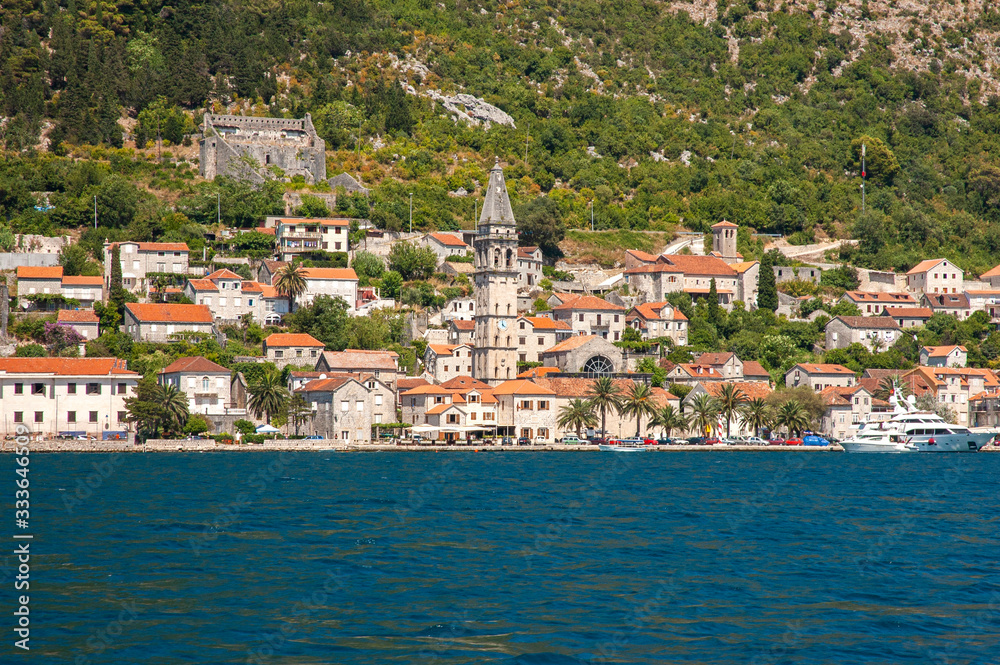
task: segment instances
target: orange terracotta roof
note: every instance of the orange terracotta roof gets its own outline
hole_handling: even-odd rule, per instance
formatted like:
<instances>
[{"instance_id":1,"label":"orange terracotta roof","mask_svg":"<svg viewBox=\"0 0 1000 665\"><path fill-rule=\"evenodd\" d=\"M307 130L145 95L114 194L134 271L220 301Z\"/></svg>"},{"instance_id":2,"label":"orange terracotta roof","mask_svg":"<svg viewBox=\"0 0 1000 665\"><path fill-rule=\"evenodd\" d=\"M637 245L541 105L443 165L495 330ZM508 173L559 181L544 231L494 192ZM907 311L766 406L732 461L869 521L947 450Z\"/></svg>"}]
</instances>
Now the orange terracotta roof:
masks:
<instances>
[{"instance_id":1,"label":"orange terracotta roof","mask_svg":"<svg viewBox=\"0 0 1000 665\"><path fill-rule=\"evenodd\" d=\"M799 363L793 367L791 371L795 369L800 369L810 374L828 374L852 375L856 374L850 369L838 364L825 364Z\"/></svg>"},{"instance_id":2,"label":"orange terracotta roof","mask_svg":"<svg viewBox=\"0 0 1000 665\"><path fill-rule=\"evenodd\" d=\"M264 340L264 344L268 347L324 347L324 343L307 334L301 333L273 333Z\"/></svg>"},{"instance_id":3,"label":"orange terracotta roof","mask_svg":"<svg viewBox=\"0 0 1000 665\"><path fill-rule=\"evenodd\" d=\"M534 259L533 254L538 248L534 246L527 247L518 247L518 258Z\"/></svg>"},{"instance_id":4,"label":"orange terracotta roof","mask_svg":"<svg viewBox=\"0 0 1000 665\"><path fill-rule=\"evenodd\" d=\"M54 374L59 375L86 375L90 376L107 375L125 375L138 376L137 372L126 370L126 360L115 358L0 358L0 372L5 372L9 374L20 373Z\"/></svg>"},{"instance_id":5,"label":"orange terracotta roof","mask_svg":"<svg viewBox=\"0 0 1000 665\"><path fill-rule=\"evenodd\" d=\"M745 262L741 262L729 264L730 266L736 273L741 274L745 273L748 270L759 263L758 261L749 261Z\"/></svg>"},{"instance_id":6,"label":"orange terracotta roof","mask_svg":"<svg viewBox=\"0 0 1000 665\"><path fill-rule=\"evenodd\" d=\"M586 398L596 379L577 377L539 377L532 380L536 385L546 388L561 397L574 398ZM629 379L614 379L613 384L623 392L635 383Z\"/></svg>"},{"instance_id":7,"label":"orange terracotta roof","mask_svg":"<svg viewBox=\"0 0 1000 665\"><path fill-rule=\"evenodd\" d=\"M575 335L543 351L543 354L566 352L580 347L589 342L600 338L590 335Z\"/></svg>"},{"instance_id":8,"label":"orange terracotta roof","mask_svg":"<svg viewBox=\"0 0 1000 665\"><path fill-rule=\"evenodd\" d=\"M925 294L925 298L932 309L937 308L950 308L965 309L971 307L968 298L964 293L959 294Z\"/></svg>"},{"instance_id":9,"label":"orange terracotta roof","mask_svg":"<svg viewBox=\"0 0 1000 665\"><path fill-rule=\"evenodd\" d=\"M326 392L338 389L345 384L356 379L346 377L339 377L323 379L317 379L310 381L295 392Z\"/></svg>"},{"instance_id":10,"label":"orange terracotta roof","mask_svg":"<svg viewBox=\"0 0 1000 665\"><path fill-rule=\"evenodd\" d=\"M441 413L456 406L453 404L438 404L427 410L424 412L428 415L436 415Z\"/></svg>"},{"instance_id":11,"label":"orange terracotta roof","mask_svg":"<svg viewBox=\"0 0 1000 665\"><path fill-rule=\"evenodd\" d=\"M1000 264L980 276L982 280L987 278L1000 276Z\"/></svg>"},{"instance_id":12,"label":"orange terracotta roof","mask_svg":"<svg viewBox=\"0 0 1000 665\"><path fill-rule=\"evenodd\" d=\"M940 258L938 259L933 259L921 261L909 271L905 274L910 275L926 272L932 269L947 259Z\"/></svg>"},{"instance_id":13,"label":"orange terracotta roof","mask_svg":"<svg viewBox=\"0 0 1000 665\"><path fill-rule=\"evenodd\" d=\"M181 372L208 373L223 373L230 374L230 370L201 356L193 357L181 357L159 372L165 374Z\"/></svg>"},{"instance_id":14,"label":"orange terracotta roof","mask_svg":"<svg viewBox=\"0 0 1000 665\"><path fill-rule=\"evenodd\" d=\"M572 301L561 304L553 308L555 310L573 310L580 309L584 310L619 311L625 311L624 307L609 302L599 297L587 295L583 295Z\"/></svg>"},{"instance_id":15,"label":"orange terracotta roof","mask_svg":"<svg viewBox=\"0 0 1000 665\"><path fill-rule=\"evenodd\" d=\"M423 384L410 389L401 394L401 396L429 395L444 395L451 393L438 385L430 384Z\"/></svg>"},{"instance_id":16,"label":"orange terracotta roof","mask_svg":"<svg viewBox=\"0 0 1000 665\"><path fill-rule=\"evenodd\" d=\"M451 356L458 347L468 347L468 345L462 344L455 345L441 344L428 344L428 348L432 350L438 356Z\"/></svg>"},{"instance_id":17,"label":"orange terracotta roof","mask_svg":"<svg viewBox=\"0 0 1000 665\"><path fill-rule=\"evenodd\" d=\"M219 269L210 274L205 277L205 279L231 279L242 280L243 278L239 275L227 269Z\"/></svg>"},{"instance_id":18,"label":"orange terracotta roof","mask_svg":"<svg viewBox=\"0 0 1000 665\"><path fill-rule=\"evenodd\" d=\"M633 308L632 312L639 315L646 320L662 320L662 309L670 304L664 300L660 302L646 303L640 304ZM673 308L673 320L678 320L683 321L688 319L678 308Z\"/></svg>"},{"instance_id":19,"label":"orange terracotta roof","mask_svg":"<svg viewBox=\"0 0 1000 665\"><path fill-rule=\"evenodd\" d=\"M659 256L638 250L630 250L632 249L626 251L626 255L630 255L643 262L648 263L654 263L658 260Z\"/></svg>"},{"instance_id":20,"label":"orange terracotta roof","mask_svg":"<svg viewBox=\"0 0 1000 665\"><path fill-rule=\"evenodd\" d=\"M351 268L303 268L303 276L307 279L320 279L343 280L358 280L356 272Z\"/></svg>"},{"instance_id":21,"label":"orange terracotta roof","mask_svg":"<svg viewBox=\"0 0 1000 665\"><path fill-rule=\"evenodd\" d=\"M548 367L543 366L532 368L518 374L515 378L524 379L529 379L543 377L551 373L557 373L561 371L558 367Z\"/></svg>"},{"instance_id":22,"label":"orange terracotta roof","mask_svg":"<svg viewBox=\"0 0 1000 665\"><path fill-rule=\"evenodd\" d=\"M103 286L103 278L100 276L62 276L62 285Z\"/></svg>"},{"instance_id":23,"label":"orange terracotta roof","mask_svg":"<svg viewBox=\"0 0 1000 665\"><path fill-rule=\"evenodd\" d=\"M534 328L542 330L572 330L571 326L567 323L563 321L556 321L547 317L528 317L526 316L521 318L528 322Z\"/></svg>"},{"instance_id":24,"label":"orange terracotta roof","mask_svg":"<svg viewBox=\"0 0 1000 665\"><path fill-rule=\"evenodd\" d=\"M553 293L551 297L557 298L561 304L565 304L569 302L573 301L583 296L579 294L565 293Z\"/></svg>"},{"instance_id":25,"label":"orange terracotta roof","mask_svg":"<svg viewBox=\"0 0 1000 665\"><path fill-rule=\"evenodd\" d=\"M440 384L442 388L450 390L463 390L467 391L472 390L490 390L490 385L477 380L470 376L458 376Z\"/></svg>"},{"instance_id":26,"label":"orange terracotta roof","mask_svg":"<svg viewBox=\"0 0 1000 665\"><path fill-rule=\"evenodd\" d=\"M218 291L218 286L213 282L207 279L189 279L188 283L194 291Z\"/></svg>"},{"instance_id":27,"label":"orange terracotta roof","mask_svg":"<svg viewBox=\"0 0 1000 665\"><path fill-rule=\"evenodd\" d=\"M502 383L493 389L493 395L556 395L554 391L537 384L529 380L517 379L513 379Z\"/></svg>"},{"instance_id":28,"label":"orange terracotta roof","mask_svg":"<svg viewBox=\"0 0 1000 665\"><path fill-rule=\"evenodd\" d=\"M263 285L255 281L245 281L247 280L241 282L241 291L248 293L263 293Z\"/></svg>"},{"instance_id":29,"label":"orange terracotta roof","mask_svg":"<svg viewBox=\"0 0 1000 665\"><path fill-rule=\"evenodd\" d=\"M421 386L431 385L426 379L411 377L407 377L405 378L401 378L397 380L397 388L401 393Z\"/></svg>"},{"instance_id":30,"label":"orange terracotta roof","mask_svg":"<svg viewBox=\"0 0 1000 665\"><path fill-rule=\"evenodd\" d=\"M98 323L99 319L92 308L83 310L60 310L57 317L57 321L61 323Z\"/></svg>"},{"instance_id":31,"label":"orange terracotta roof","mask_svg":"<svg viewBox=\"0 0 1000 665\"><path fill-rule=\"evenodd\" d=\"M691 377L698 377L716 379L720 379L724 378L722 374L718 372L710 365L703 365L695 363L683 363L677 365L675 369L677 369Z\"/></svg>"},{"instance_id":32,"label":"orange terracotta roof","mask_svg":"<svg viewBox=\"0 0 1000 665\"><path fill-rule=\"evenodd\" d=\"M738 228L738 225L728 221L729 220L724 220L711 226L712 229L719 228Z\"/></svg>"},{"instance_id":33,"label":"orange terracotta roof","mask_svg":"<svg viewBox=\"0 0 1000 665\"><path fill-rule=\"evenodd\" d=\"M344 218L281 218L277 222L287 225L296 225L300 224L305 225L346 226L349 226L351 220Z\"/></svg>"},{"instance_id":34,"label":"orange terracotta roof","mask_svg":"<svg viewBox=\"0 0 1000 665\"><path fill-rule=\"evenodd\" d=\"M660 259L680 269L686 274L712 276L734 277L737 273L724 261L717 257L688 255L664 255Z\"/></svg>"},{"instance_id":35,"label":"orange terracotta roof","mask_svg":"<svg viewBox=\"0 0 1000 665\"><path fill-rule=\"evenodd\" d=\"M735 357L735 354L731 352L707 352L699 355L696 362L701 365L722 365L728 362Z\"/></svg>"},{"instance_id":36,"label":"orange terracotta roof","mask_svg":"<svg viewBox=\"0 0 1000 665\"><path fill-rule=\"evenodd\" d=\"M770 374L758 361L743 361L743 369L744 377L766 377L769 381L770 377Z\"/></svg>"},{"instance_id":37,"label":"orange terracotta roof","mask_svg":"<svg viewBox=\"0 0 1000 665\"><path fill-rule=\"evenodd\" d=\"M63 275L63 269L61 266L47 267L41 267L19 266L16 273L18 279L61 279Z\"/></svg>"},{"instance_id":38,"label":"orange terracotta roof","mask_svg":"<svg viewBox=\"0 0 1000 665\"><path fill-rule=\"evenodd\" d=\"M946 357L956 350L959 350L964 353L967 353L967 349L963 346L957 345L951 345L947 346L925 346L921 349L928 352L929 357Z\"/></svg>"},{"instance_id":39,"label":"orange terracotta roof","mask_svg":"<svg viewBox=\"0 0 1000 665\"><path fill-rule=\"evenodd\" d=\"M899 329L899 326L891 316L872 317L852 316L837 316L834 320L839 319L850 327L855 328Z\"/></svg>"},{"instance_id":40,"label":"orange terracotta roof","mask_svg":"<svg viewBox=\"0 0 1000 665\"><path fill-rule=\"evenodd\" d=\"M137 303L127 303L126 308L138 322L144 322L213 323L213 314L207 305L181 304Z\"/></svg>"},{"instance_id":41,"label":"orange terracotta roof","mask_svg":"<svg viewBox=\"0 0 1000 665\"><path fill-rule=\"evenodd\" d=\"M458 330L467 331L474 330L475 326L475 321L470 321L457 319L453 319L450 324Z\"/></svg>"},{"instance_id":42,"label":"orange terracotta roof","mask_svg":"<svg viewBox=\"0 0 1000 665\"><path fill-rule=\"evenodd\" d=\"M254 229L257 232L273 236L276 234L276 229L273 227L258 227Z\"/></svg>"},{"instance_id":43,"label":"orange terracotta roof","mask_svg":"<svg viewBox=\"0 0 1000 665\"><path fill-rule=\"evenodd\" d=\"M447 246L456 247L468 247L468 245L460 238L454 235L446 233L429 233L430 237Z\"/></svg>"},{"instance_id":44,"label":"orange terracotta roof","mask_svg":"<svg viewBox=\"0 0 1000 665\"><path fill-rule=\"evenodd\" d=\"M855 302L872 302L877 304L892 303L905 303L915 305L917 302L913 295L907 293L889 292L885 293L877 292L851 291L846 291L843 296Z\"/></svg>"},{"instance_id":45,"label":"orange terracotta roof","mask_svg":"<svg viewBox=\"0 0 1000 665\"><path fill-rule=\"evenodd\" d=\"M886 316L891 316L895 318L929 318L933 316L933 312L930 308L914 307L906 307L904 308L885 308L882 313Z\"/></svg>"},{"instance_id":46,"label":"orange terracotta roof","mask_svg":"<svg viewBox=\"0 0 1000 665\"><path fill-rule=\"evenodd\" d=\"M625 274L667 273L683 273L684 271L677 266L665 263L652 263L631 268L624 271Z\"/></svg>"}]
</instances>

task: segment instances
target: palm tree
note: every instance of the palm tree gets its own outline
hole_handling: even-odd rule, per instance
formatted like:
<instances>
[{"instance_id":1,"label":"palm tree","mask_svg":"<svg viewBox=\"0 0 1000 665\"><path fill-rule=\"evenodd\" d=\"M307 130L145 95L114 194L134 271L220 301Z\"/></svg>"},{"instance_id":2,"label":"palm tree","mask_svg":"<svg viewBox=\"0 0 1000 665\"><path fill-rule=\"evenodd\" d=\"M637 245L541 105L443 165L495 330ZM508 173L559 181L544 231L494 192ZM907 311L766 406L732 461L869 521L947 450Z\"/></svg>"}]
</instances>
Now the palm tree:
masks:
<instances>
[{"instance_id":1,"label":"palm tree","mask_svg":"<svg viewBox=\"0 0 1000 665\"><path fill-rule=\"evenodd\" d=\"M764 399L759 397L750 399L743 404L740 413L745 424L751 426L754 430L755 436L759 437L761 429L768 427L771 421L772 413L771 409Z\"/></svg>"},{"instance_id":2,"label":"palm tree","mask_svg":"<svg viewBox=\"0 0 1000 665\"><path fill-rule=\"evenodd\" d=\"M689 425L688 418L679 410L668 404L655 412L647 428L651 429L658 427L663 429L668 439L673 429L686 430Z\"/></svg>"},{"instance_id":3,"label":"palm tree","mask_svg":"<svg viewBox=\"0 0 1000 665\"><path fill-rule=\"evenodd\" d=\"M296 299L304 293L307 287L305 276L305 268L296 263L292 263L281 268L277 271L274 285L277 292L281 295L289 298L290 302L290 311L293 311Z\"/></svg>"},{"instance_id":4,"label":"palm tree","mask_svg":"<svg viewBox=\"0 0 1000 665\"><path fill-rule=\"evenodd\" d=\"M710 426L716 423L719 415L719 406L717 401L710 395L706 393L702 393L695 396L690 403L692 414L692 424L697 426L699 435L704 435Z\"/></svg>"},{"instance_id":5,"label":"palm tree","mask_svg":"<svg viewBox=\"0 0 1000 665\"><path fill-rule=\"evenodd\" d=\"M795 400L790 400L779 407L775 419L777 425L786 428L789 434L799 433L809 425L809 417L799 402Z\"/></svg>"},{"instance_id":6,"label":"palm tree","mask_svg":"<svg viewBox=\"0 0 1000 665\"><path fill-rule=\"evenodd\" d=\"M607 376L602 376L595 380L591 386L586 396L593 408L600 410L601 416L601 435L606 437L606 413L608 408L618 409L621 395L621 391L620 387L616 385L611 377Z\"/></svg>"},{"instance_id":7,"label":"palm tree","mask_svg":"<svg viewBox=\"0 0 1000 665\"><path fill-rule=\"evenodd\" d=\"M562 428L574 428L577 433L577 437L581 439L583 427L591 428L597 425L597 419L593 412L594 406L589 402L578 398L570 401L568 405L562 407L559 412L558 425Z\"/></svg>"},{"instance_id":8,"label":"palm tree","mask_svg":"<svg viewBox=\"0 0 1000 665\"><path fill-rule=\"evenodd\" d=\"M643 416L653 416L656 412L656 407L653 398L652 388L647 383L633 383L620 401L619 411L622 415L635 417L637 422L636 437L641 437L641 420Z\"/></svg>"},{"instance_id":9,"label":"palm tree","mask_svg":"<svg viewBox=\"0 0 1000 665\"><path fill-rule=\"evenodd\" d=\"M286 409L289 398L287 390L283 384L281 376L277 371L268 371L259 380L248 388L251 395L248 405L256 418L261 418L262 414L266 413L268 422L270 422L272 415L280 413Z\"/></svg>"},{"instance_id":10,"label":"palm tree","mask_svg":"<svg viewBox=\"0 0 1000 665\"><path fill-rule=\"evenodd\" d=\"M725 383L720 386L719 394L716 399L719 405L720 413L726 420L726 437L729 438L730 432L731 420L738 414L741 407L746 401L747 397L741 388L732 383Z\"/></svg>"},{"instance_id":11,"label":"palm tree","mask_svg":"<svg viewBox=\"0 0 1000 665\"><path fill-rule=\"evenodd\" d=\"M182 428L186 422L189 416L188 396L180 390L175 384L168 384L159 386L157 396L168 420L167 425L171 425L178 430Z\"/></svg>"}]
</instances>

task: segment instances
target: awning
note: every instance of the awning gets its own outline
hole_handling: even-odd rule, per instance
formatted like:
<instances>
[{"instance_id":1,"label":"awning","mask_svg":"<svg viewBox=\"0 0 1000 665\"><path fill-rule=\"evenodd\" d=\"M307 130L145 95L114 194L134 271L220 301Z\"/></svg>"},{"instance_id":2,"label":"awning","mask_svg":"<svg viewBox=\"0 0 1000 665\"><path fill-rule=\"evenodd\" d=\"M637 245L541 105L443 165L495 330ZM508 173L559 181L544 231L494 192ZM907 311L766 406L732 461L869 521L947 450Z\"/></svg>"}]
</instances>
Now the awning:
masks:
<instances>
[{"instance_id":1,"label":"awning","mask_svg":"<svg viewBox=\"0 0 1000 665\"><path fill-rule=\"evenodd\" d=\"M482 431L496 428L496 425L466 426L455 425L443 426L418 425L411 428L414 433L434 432L455 433L461 433L477 431Z\"/></svg>"}]
</instances>

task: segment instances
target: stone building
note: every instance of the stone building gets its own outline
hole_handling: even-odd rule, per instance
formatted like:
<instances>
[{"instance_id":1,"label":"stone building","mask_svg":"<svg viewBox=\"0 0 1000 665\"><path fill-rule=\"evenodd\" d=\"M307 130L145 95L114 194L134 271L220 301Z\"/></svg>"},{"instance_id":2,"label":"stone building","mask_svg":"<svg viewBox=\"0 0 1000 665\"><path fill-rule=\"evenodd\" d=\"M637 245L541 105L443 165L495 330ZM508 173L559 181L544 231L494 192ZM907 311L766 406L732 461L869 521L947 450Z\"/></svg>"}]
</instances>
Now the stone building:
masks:
<instances>
[{"instance_id":1,"label":"stone building","mask_svg":"<svg viewBox=\"0 0 1000 665\"><path fill-rule=\"evenodd\" d=\"M491 171L474 246L476 272L474 278L476 301L475 337L476 345L473 351L472 375L477 379L493 386L516 376L517 351L515 345L514 326L517 315L517 293L519 277L516 261L518 239L516 226L502 170L497 163Z\"/></svg>"},{"instance_id":2,"label":"stone building","mask_svg":"<svg viewBox=\"0 0 1000 665\"><path fill-rule=\"evenodd\" d=\"M189 270L189 249L186 243L126 242L118 243L122 273L122 284L125 289L135 293L147 294L150 285L148 275L159 273L186 274ZM104 278L105 292L110 292L111 271L113 251L115 243L104 243Z\"/></svg>"},{"instance_id":3,"label":"stone building","mask_svg":"<svg viewBox=\"0 0 1000 665\"><path fill-rule=\"evenodd\" d=\"M518 348L518 357L520 362L538 362L541 358L541 353L573 335L571 327L563 321L558 321L545 317L530 317L522 316L517 320Z\"/></svg>"},{"instance_id":4,"label":"stone building","mask_svg":"<svg viewBox=\"0 0 1000 665\"><path fill-rule=\"evenodd\" d=\"M212 312L207 305L184 304L133 303L127 303L121 329L136 341L163 342L172 341L175 334L188 332L195 333L212 334L214 330Z\"/></svg>"},{"instance_id":5,"label":"stone building","mask_svg":"<svg viewBox=\"0 0 1000 665\"><path fill-rule=\"evenodd\" d=\"M200 141L200 174L210 181L220 174L261 184L269 178L268 169L275 167L281 169L286 177L303 176L308 184L314 184L326 180L325 142L316 132L309 114L300 119L271 118L217 115L206 113L204 117L203 137Z\"/></svg>"},{"instance_id":6,"label":"stone building","mask_svg":"<svg viewBox=\"0 0 1000 665\"><path fill-rule=\"evenodd\" d=\"M241 416L246 414L246 390L238 390L233 394L230 370L203 357L180 357L161 371L158 376L158 384L163 385L173 385L188 398L189 413L204 415L224 415L237 410Z\"/></svg>"},{"instance_id":7,"label":"stone building","mask_svg":"<svg viewBox=\"0 0 1000 665\"><path fill-rule=\"evenodd\" d=\"M551 312L551 316L555 321L564 323L571 328L574 334L599 336L610 341L620 341L624 332L627 311L624 307L614 304L595 296L586 295L573 298L562 304L554 306Z\"/></svg>"},{"instance_id":8,"label":"stone building","mask_svg":"<svg viewBox=\"0 0 1000 665\"><path fill-rule=\"evenodd\" d=\"M81 336L88 341L97 339L99 336L99 319L93 309L76 309L74 310L59 310L57 317L57 323L69 326Z\"/></svg>"},{"instance_id":9,"label":"stone building","mask_svg":"<svg viewBox=\"0 0 1000 665\"><path fill-rule=\"evenodd\" d=\"M264 340L263 347L264 353L268 361L272 362L280 369L288 365L307 365L311 367L315 366L325 345L310 335L302 333L273 333Z\"/></svg>"},{"instance_id":10,"label":"stone building","mask_svg":"<svg viewBox=\"0 0 1000 665\"><path fill-rule=\"evenodd\" d=\"M558 367L562 372L571 373L581 372L594 376L624 372L628 371L624 351L602 337L579 335L571 337L540 353L539 359L546 367Z\"/></svg>"},{"instance_id":11,"label":"stone building","mask_svg":"<svg viewBox=\"0 0 1000 665\"><path fill-rule=\"evenodd\" d=\"M919 263L906 273L907 289L913 292L926 294L949 293L955 294L964 292L964 271L945 258L925 260Z\"/></svg>"},{"instance_id":12,"label":"stone building","mask_svg":"<svg viewBox=\"0 0 1000 665\"><path fill-rule=\"evenodd\" d=\"M356 379L347 377L312 380L297 391L312 408L311 422L304 427L306 431L327 439L336 439L342 442L367 443L371 441L372 425L375 421L374 395L366 386Z\"/></svg>"},{"instance_id":13,"label":"stone building","mask_svg":"<svg viewBox=\"0 0 1000 665\"><path fill-rule=\"evenodd\" d=\"M828 323L825 328L826 342L826 349L846 348L853 343L859 343L872 350L876 347L884 351L893 345L899 337L901 332L899 325L892 317L837 316Z\"/></svg>"}]
</instances>

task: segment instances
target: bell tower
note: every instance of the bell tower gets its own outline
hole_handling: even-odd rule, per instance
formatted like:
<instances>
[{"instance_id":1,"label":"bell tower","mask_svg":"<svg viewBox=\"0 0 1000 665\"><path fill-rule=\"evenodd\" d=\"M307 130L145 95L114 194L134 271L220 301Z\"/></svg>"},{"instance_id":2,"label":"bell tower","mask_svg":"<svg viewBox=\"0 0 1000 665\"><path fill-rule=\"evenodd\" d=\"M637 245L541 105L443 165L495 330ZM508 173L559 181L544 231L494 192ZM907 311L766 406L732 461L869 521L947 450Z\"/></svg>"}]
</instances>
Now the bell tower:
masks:
<instances>
[{"instance_id":1,"label":"bell tower","mask_svg":"<svg viewBox=\"0 0 1000 665\"><path fill-rule=\"evenodd\" d=\"M517 261L518 236L502 170L497 161L491 172L476 236L473 242L475 257L474 281L476 300L475 331L473 357L473 377L492 386L516 377L517 369L516 333L518 276Z\"/></svg>"}]
</instances>

